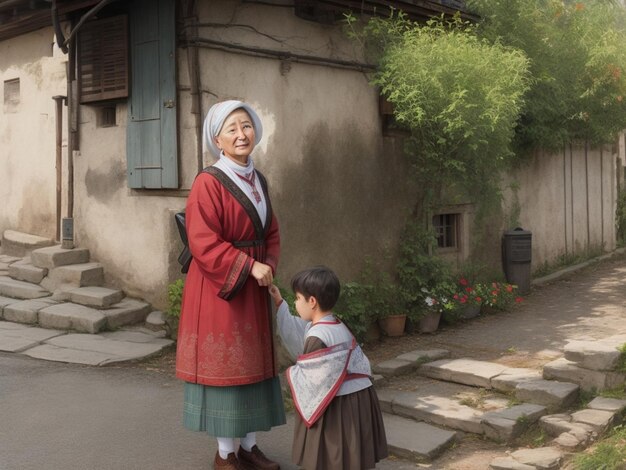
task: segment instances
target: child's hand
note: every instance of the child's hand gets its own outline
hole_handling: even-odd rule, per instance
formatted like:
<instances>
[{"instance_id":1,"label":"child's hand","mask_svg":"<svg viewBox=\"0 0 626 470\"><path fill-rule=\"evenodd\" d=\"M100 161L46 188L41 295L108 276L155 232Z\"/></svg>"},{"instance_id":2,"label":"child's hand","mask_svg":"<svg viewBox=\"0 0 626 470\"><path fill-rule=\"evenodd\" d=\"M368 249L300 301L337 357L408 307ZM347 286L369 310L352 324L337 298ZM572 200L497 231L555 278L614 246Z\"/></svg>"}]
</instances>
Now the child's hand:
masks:
<instances>
[{"instance_id":1,"label":"child's hand","mask_svg":"<svg viewBox=\"0 0 626 470\"><path fill-rule=\"evenodd\" d=\"M275 303L277 307L282 303L283 299L281 295L280 291L277 286L273 284L269 286L269 292Z\"/></svg>"}]
</instances>

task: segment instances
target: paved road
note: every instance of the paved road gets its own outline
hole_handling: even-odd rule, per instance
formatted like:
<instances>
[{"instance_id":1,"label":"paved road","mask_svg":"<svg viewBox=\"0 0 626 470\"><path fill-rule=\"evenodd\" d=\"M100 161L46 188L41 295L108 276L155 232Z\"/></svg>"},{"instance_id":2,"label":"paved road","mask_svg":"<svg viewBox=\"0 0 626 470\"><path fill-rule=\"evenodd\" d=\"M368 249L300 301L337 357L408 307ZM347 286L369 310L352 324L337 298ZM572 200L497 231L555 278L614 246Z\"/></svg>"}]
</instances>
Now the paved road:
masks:
<instances>
[{"instance_id":1,"label":"paved road","mask_svg":"<svg viewBox=\"0 0 626 470\"><path fill-rule=\"evenodd\" d=\"M168 374L132 365L98 368L41 361L17 355L0 353L0 470L111 470L210 469L216 449L213 439L204 434L187 431L181 425L182 384ZM293 416L289 416L289 424L259 435L259 446L270 456L277 460L284 470L297 469L290 462L291 435ZM376 468L400 470L416 467L412 464L401 461L385 461Z\"/></svg>"}]
</instances>

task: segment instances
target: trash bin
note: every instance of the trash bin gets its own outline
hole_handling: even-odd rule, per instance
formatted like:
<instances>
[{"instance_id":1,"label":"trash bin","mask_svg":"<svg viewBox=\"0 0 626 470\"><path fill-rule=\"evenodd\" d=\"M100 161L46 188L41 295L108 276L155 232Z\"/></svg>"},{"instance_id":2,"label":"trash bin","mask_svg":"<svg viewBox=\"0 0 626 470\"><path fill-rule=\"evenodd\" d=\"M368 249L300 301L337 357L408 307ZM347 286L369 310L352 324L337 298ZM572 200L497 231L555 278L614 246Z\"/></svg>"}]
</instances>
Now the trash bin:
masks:
<instances>
[{"instance_id":1,"label":"trash bin","mask_svg":"<svg viewBox=\"0 0 626 470\"><path fill-rule=\"evenodd\" d=\"M530 293L531 269L532 245L532 233L519 227L513 230L505 231L502 238L502 261L504 273L508 282L518 286L518 293L524 295Z\"/></svg>"}]
</instances>

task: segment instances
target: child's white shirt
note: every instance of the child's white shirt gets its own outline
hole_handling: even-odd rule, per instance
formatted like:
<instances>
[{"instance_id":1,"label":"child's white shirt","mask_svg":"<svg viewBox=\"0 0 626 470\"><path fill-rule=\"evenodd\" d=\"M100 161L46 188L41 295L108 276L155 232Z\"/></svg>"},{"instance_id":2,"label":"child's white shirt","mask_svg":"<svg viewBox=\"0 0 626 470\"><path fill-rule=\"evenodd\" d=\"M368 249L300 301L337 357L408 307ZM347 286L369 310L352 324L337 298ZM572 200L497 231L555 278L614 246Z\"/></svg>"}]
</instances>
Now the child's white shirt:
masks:
<instances>
[{"instance_id":1,"label":"child's white shirt","mask_svg":"<svg viewBox=\"0 0 626 470\"><path fill-rule=\"evenodd\" d=\"M285 347L295 361L303 353L305 340L310 336L314 336L318 338L328 347L338 344L352 341L353 335L343 323L332 325L317 324L313 326L312 322L304 320L298 316L291 315L287 304L284 300L278 308L277 317L278 331ZM358 378L344 381L336 395L345 395L359 391L372 385L370 378ZM324 321L335 321L334 317L330 316L323 318Z\"/></svg>"}]
</instances>

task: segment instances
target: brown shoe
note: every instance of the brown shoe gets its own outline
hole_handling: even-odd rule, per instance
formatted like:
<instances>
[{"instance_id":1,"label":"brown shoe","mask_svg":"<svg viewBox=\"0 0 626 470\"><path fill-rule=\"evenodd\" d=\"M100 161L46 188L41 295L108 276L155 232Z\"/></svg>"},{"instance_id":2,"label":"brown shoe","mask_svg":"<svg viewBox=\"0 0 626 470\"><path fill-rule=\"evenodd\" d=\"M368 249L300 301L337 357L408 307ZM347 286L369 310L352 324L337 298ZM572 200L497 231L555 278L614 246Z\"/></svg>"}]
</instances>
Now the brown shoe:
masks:
<instances>
[{"instance_id":1,"label":"brown shoe","mask_svg":"<svg viewBox=\"0 0 626 470\"><path fill-rule=\"evenodd\" d=\"M240 446L237 455L240 462L251 468L258 470L280 470L279 464L268 459L259 448L255 444L249 453Z\"/></svg>"},{"instance_id":2,"label":"brown shoe","mask_svg":"<svg viewBox=\"0 0 626 470\"><path fill-rule=\"evenodd\" d=\"M237 459L234 452L228 454L227 459L222 459L218 451L215 456L214 467L215 470L247 470Z\"/></svg>"}]
</instances>

